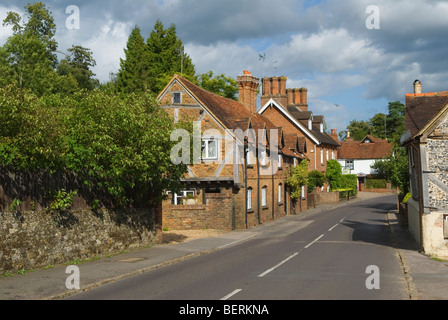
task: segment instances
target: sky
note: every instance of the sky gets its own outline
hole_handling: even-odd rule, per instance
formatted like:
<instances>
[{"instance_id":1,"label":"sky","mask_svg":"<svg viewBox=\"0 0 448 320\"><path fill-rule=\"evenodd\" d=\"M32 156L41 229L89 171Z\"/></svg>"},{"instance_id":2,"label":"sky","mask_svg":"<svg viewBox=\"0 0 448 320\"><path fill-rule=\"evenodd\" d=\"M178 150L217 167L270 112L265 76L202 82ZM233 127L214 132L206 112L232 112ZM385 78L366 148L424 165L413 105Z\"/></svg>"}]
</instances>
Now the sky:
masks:
<instances>
[{"instance_id":1,"label":"sky","mask_svg":"<svg viewBox=\"0 0 448 320\"><path fill-rule=\"evenodd\" d=\"M182 39L186 52L191 58L198 74L210 71L235 78L247 70L257 77L286 76L288 88L309 88L309 109L316 115L324 115L328 129L344 130L351 120L368 120L378 113L387 113L388 102L398 101L405 102L405 94L413 92L413 82L417 79L422 82L424 92L447 91L448 87L448 1L423 0L227 0L51 0L43 1L52 13L57 26L56 39L59 45L58 50L64 52L73 45L80 45L91 49L97 64L93 70L102 83L108 81L110 72L117 72L130 32L135 26L139 26L145 39L149 36L157 19L161 20L166 27L175 23L178 36ZM18 0L14 1L0 0L0 20L4 19L8 11L24 13L24 7L29 1ZM11 28L0 26L0 46L11 36ZM76 6L79 10L79 26L74 25L74 11L68 10L69 6Z\"/></svg>"}]
</instances>

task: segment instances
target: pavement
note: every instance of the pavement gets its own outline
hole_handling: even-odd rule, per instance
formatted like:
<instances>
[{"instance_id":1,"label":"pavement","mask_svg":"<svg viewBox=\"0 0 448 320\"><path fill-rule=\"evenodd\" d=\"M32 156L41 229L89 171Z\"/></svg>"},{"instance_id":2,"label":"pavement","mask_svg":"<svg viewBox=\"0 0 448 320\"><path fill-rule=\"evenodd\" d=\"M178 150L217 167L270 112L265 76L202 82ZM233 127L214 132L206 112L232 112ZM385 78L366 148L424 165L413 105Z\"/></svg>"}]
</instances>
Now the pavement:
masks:
<instances>
[{"instance_id":1,"label":"pavement","mask_svg":"<svg viewBox=\"0 0 448 320\"><path fill-rule=\"evenodd\" d=\"M57 266L50 269L41 269L23 274L0 278L0 300L59 300L80 292L89 290L102 285L176 263L198 256L216 251L256 237L265 231L299 217L294 215L282 218L248 230L232 231L216 237L203 238L181 243L162 245L156 245L152 247L83 263L78 265L80 280L80 290L68 290L65 283L72 273L66 273L68 265ZM395 211L388 212L388 221L392 231L396 252L401 262L408 286L410 300L448 300L448 262L436 261L418 251L418 245L407 230L404 222ZM384 194L360 193L357 199L352 199L336 204L321 205L300 214L300 219L306 219L316 213L375 197L384 196Z\"/></svg>"}]
</instances>

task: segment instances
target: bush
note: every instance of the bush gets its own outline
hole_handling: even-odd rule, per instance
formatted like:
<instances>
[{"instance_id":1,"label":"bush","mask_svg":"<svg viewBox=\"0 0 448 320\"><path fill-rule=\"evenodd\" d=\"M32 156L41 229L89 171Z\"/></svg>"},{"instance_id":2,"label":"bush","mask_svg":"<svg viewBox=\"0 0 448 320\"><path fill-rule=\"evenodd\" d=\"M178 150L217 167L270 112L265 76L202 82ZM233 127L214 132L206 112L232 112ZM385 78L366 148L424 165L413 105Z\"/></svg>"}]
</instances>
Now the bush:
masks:
<instances>
[{"instance_id":1,"label":"bush","mask_svg":"<svg viewBox=\"0 0 448 320\"><path fill-rule=\"evenodd\" d=\"M386 180L384 179L367 179L366 182L366 188L369 189L379 189L386 188Z\"/></svg>"},{"instance_id":2,"label":"bush","mask_svg":"<svg viewBox=\"0 0 448 320\"><path fill-rule=\"evenodd\" d=\"M315 170L314 170L309 173L308 182L308 188L309 192L313 192L316 187L323 187L323 186L325 182L326 181L325 176L322 172Z\"/></svg>"}]
</instances>

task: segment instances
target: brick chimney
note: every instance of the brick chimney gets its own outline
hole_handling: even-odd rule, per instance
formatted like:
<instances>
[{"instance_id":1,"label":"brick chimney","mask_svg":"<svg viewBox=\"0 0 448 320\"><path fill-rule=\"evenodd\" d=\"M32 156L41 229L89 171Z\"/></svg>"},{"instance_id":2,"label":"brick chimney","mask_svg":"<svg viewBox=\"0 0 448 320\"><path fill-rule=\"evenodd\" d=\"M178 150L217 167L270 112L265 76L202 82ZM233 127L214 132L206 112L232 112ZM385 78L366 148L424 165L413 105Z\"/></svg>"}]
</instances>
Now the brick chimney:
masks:
<instances>
[{"instance_id":1,"label":"brick chimney","mask_svg":"<svg viewBox=\"0 0 448 320\"><path fill-rule=\"evenodd\" d=\"M331 129L330 137L337 142L338 142L339 138L338 139L337 129Z\"/></svg>"},{"instance_id":2,"label":"brick chimney","mask_svg":"<svg viewBox=\"0 0 448 320\"><path fill-rule=\"evenodd\" d=\"M286 86L287 78L285 77L270 77L272 78L265 77L262 81L262 86L263 90L261 100L261 104L262 106L268 102L272 98L277 101L285 107L286 107L288 103L288 99Z\"/></svg>"},{"instance_id":3,"label":"brick chimney","mask_svg":"<svg viewBox=\"0 0 448 320\"><path fill-rule=\"evenodd\" d=\"M239 102L245 105L248 110L253 113L257 113L257 90L259 82L258 78L252 76L252 74L248 71L244 71L243 75L237 77L237 80L239 88Z\"/></svg>"},{"instance_id":4,"label":"brick chimney","mask_svg":"<svg viewBox=\"0 0 448 320\"><path fill-rule=\"evenodd\" d=\"M287 106L292 105L297 106L300 110L305 112L308 111L308 89L306 88L297 88L293 89L287 89Z\"/></svg>"}]
</instances>

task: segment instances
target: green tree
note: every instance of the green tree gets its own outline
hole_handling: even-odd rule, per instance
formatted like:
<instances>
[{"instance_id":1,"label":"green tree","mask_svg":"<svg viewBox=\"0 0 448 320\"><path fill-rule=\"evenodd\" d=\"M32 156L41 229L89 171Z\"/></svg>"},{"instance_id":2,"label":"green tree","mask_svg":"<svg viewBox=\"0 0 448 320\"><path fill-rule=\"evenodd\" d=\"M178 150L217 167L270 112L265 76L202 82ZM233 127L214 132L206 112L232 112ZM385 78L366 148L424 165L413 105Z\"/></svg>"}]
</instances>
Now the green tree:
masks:
<instances>
[{"instance_id":1,"label":"green tree","mask_svg":"<svg viewBox=\"0 0 448 320\"><path fill-rule=\"evenodd\" d=\"M142 35L140 29L137 25L132 31L129 37L125 51L125 59L120 59L120 68L117 77L117 82L118 90L122 92L128 92L145 91L146 89L154 87L155 79L155 74L151 75L150 72L148 48Z\"/></svg>"},{"instance_id":2,"label":"green tree","mask_svg":"<svg viewBox=\"0 0 448 320\"><path fill-rule=\"evenodd\" d=\"M203 88L211 92L213 92L230 99L237 100L237 95L239 90L237 81L234 80L234 79L223 74L215 76L211 70L207 73L201 74L198 78L198 84Z\"/></svg>"},{"instance_id":3,"label":"green tree","mask_svg":"<svg viewBox=\"0 0 448 320\"><path fill-rule=\"evenodd\" d=\"M162 90L174 74L180 74L186 78L195 82L196 81L195 68L190 58L185 52L183 44L181 39L177 37L176 25L171 24L169 28L165 30L163 23L158 19L154 25L154 29L147 40L149 57L150 73L155 81L151 85L150 90L157 94Z\"/></svg>"},{"instance_id":4,"label":"green tree","mask_svg":"<svg viewBox=\"0 0 448 320\"><path fill-rule=\"evenodd\" d=\"M310 172L308 178L308 191L311 192L317 187L323 187L324 184L326 180L325 177L325 175L321 172L317 170L314 170Z\"/></svg>"},{"instance_id":5,"label":"green tree","mask_svg":"<svg viewBox=\"0 0 448 320\"><path fill-rule=\"evenodd\" d=\"M388 107L389 113L387 117L387 135L389 139L399 144L400 139L403 134L405 130L405 115L406 107L401 102L397 101L395 102L390 102Z\"/></svg>"},{"instance_id":6,"label":"green tree","mask_svg":"<svg viewBox=\"0 0 448 320\"><path fill-rule=\"evenodd\" d=\"M291 198L296 200L301 198L302 191L302 187L308 184L308 160L303 160L300 164L292 168L291 169L286 180L286 184L291 191Z\"/></svg>"},{"instance_id":7,"label":"green tree","mask_svg":"<svg viewBox=\"0 0 448 320\"><path fill-rule=\"evenodd\" d=\"M377 138L384 139L388 138L387 137L387 115L382 113L378 113L373 117L370 120L371 131L373 136Z\"/></svg>"},{"instance_id":8,"label":"green tree","mask_svg":"<svg viewBox=\"0 0 448 320\"><path fill-rule=\"evenodd\" d=\"M93 53L87 48L80 46L74 46L73 44L72 48L68 49L69 54L66 55L66 59L61 60L58 66L57 70L60 75L65 76L73 76L77 83L77 86L81 89L93 90L95 88L99 86L99 81L93 77L96 75L91 71L92 67L96 66L96 62L93 57Z\"/></svg>"},{"instance_id":9,"label":"green tree","mask_svg":"<svg viewBox=\"0 0 448 320\"><path fill-rule=\"evenodd\" d=\"M14 34L8 38L1 51L0 55L2 59L1 68L6 71L2 76L2 83L8 83L15 82L21 88L31 89L35 93L40 96L52 93L62 88L70 88L74 83L67 77L61 77L55 71L57 60L56 52L57 48L57 43L54 37L56 30L56 26L50 12L41 1L25 6L27 19L23 21L19 14L15 12L9 12L3 23L4 26L11 26Z\"/></svg>"},{"instance_id":10,"label":"green tree","mask_svg":"<svg viewBox=\"0 0 448 320\"><path fill-rule=\"evenodd\" d=\"M328 160L327 163L326 177L329 184L330 184L331 190L336 190L340 188L341 188L341 184L342 168L341 164L336 160Z\"/></svg>"}]
</instances>

